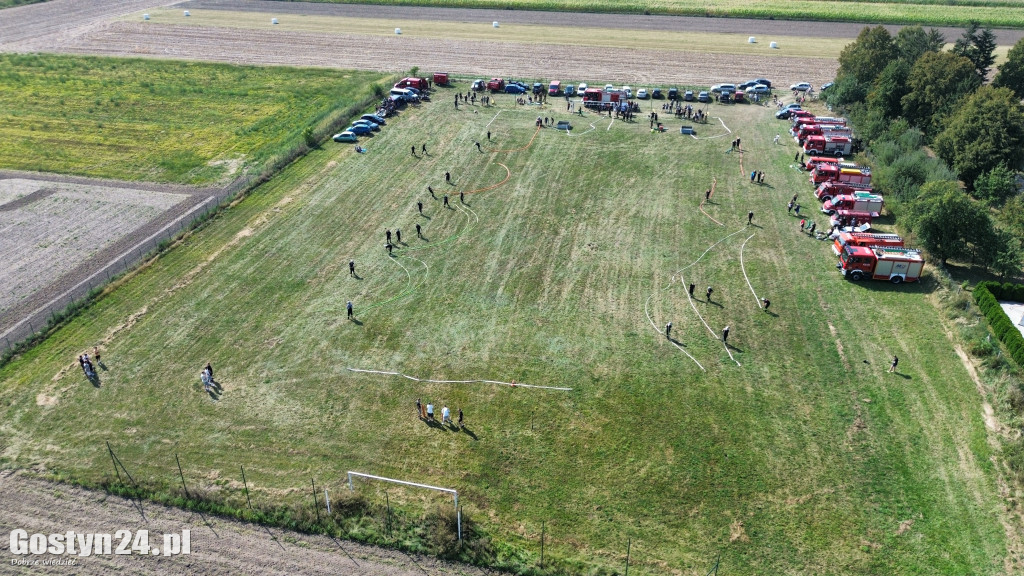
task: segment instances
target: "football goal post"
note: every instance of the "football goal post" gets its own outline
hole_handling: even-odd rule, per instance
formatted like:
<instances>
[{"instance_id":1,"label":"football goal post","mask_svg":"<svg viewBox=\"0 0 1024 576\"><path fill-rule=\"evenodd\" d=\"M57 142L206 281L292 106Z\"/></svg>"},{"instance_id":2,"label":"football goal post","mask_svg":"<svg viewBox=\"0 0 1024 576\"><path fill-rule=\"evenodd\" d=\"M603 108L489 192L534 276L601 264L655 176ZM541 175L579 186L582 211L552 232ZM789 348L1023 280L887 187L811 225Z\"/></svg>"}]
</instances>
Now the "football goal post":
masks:
<instances>
[{"instance_id":1,"label":"football goal post","mask_svg":"<svg viewBox=\"0 0 1024 576\"><path fill-rule=\"evenodd\" d=\"M457 516L457 525L458 539L461 544L462 539L461 530L461 511L459 507L457 490L448 488L439 487L373 475L351 471L347 472L348 483L350 490L354 490L353 481L353 477L359 477L368 479L394 483L409 486L439 491L451 494L454 499L454 505Z\"/></svg>"}]
</instances>

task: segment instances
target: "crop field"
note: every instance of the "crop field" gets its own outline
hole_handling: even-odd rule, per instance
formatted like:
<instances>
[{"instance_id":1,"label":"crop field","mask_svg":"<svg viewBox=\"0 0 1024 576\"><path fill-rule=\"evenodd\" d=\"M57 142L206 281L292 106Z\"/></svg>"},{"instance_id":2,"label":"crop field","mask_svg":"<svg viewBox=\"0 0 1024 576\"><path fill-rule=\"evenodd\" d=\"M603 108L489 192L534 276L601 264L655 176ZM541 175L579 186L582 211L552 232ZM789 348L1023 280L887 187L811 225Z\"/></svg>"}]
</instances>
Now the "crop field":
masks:
<instances>
[{"instance_id":1,"label":"crop field","mask_svg":"<svg viewBox=\"0 0 1024 576\"><path fill-rule=\"evenodd\" d=\"M913 24L940 26L964 26L972 19L993 27L1018 28L1024 26L1023 2L1019 0L886 0L849 2L821 0L777 0L753 3L740 0L717 0L710 2L695 0L520 0L515 3L515 9L525 10L631 13L743 18L862 22L866 23ZM359 0L313 0L339 3L380 4L504 9L509 6L508 0Z\"/></svg>"},{"instance_id":2,"label":"crop field","mask_svg":"<svg viewBox=\"0 0 1024 576\"><path fill-rule=\"evenodd\" d=\"M302 129L327 121L330 114L366 97L380 74L365 72L317 71L314 75L303 69L263 67L231 67L213 64L137 60L119 60L72 56L0 54L0 168L46 172L70 173L93 177L200 185L223 184L250 169L260 169L269 159L302 141Z\"/></svg>"},{"instance_id":3,"label":"crop field","mask_svg":"<svg viewBox=\"0 0 1024 576\"><path fill-rule=\"evenodd\" d=\"M632 572L704 575L718 554L729 574L997 574L1009 570L1008 539L1016 538L1001 504L979 393L945 333L937 282L930 275L916 285L846 282L836 273L828 244L803 235L784 205L795 193L821 227L805 174L792 167L795 146L771 142L786 127L764 107L710 105L710 123L697 125L698 138L678 134L681 122L661 113L669 132L652 134L645 119L628 123L589 113L570 115L561 99L544 108L516 106L502 95L495 106L452 105L453 90L439 89L433 101L405 111L364 143L366 154L333 143L313 152L113 291L52 337L0 370L0 457L6 465L44 470L91 485L113 477L107 440L137 480L170 486L177 482L176 453L191 484L244 502L238 466L242 464L255 502L309 504L309 481L341 494L348 469L458 489L466 515L489 531L497 548L535 565L543 521L549 562L580 562L604 571L621 570L630 540ZM402 509L423 510L444 504L443 498L364 482L356 490ZM464 430L416 417L416 399L465 411ZM97 345L104 359L98 387L85 380L73 358ZM224 389L214 397L203 392L197 373L209 361ZM572 132L533 127L537 116L572 121ZM383 248L385 229L403 231L392 258ZM898 374L885 373L893 353L901 357ZM349 369L399 372L429 382ZM750 183L750 170L764 170L765 185ZM761 309L755 295L771 299L770 312ZM355 320L344 317L347 301L354 303ZM718 335L730 326L727 347Z\"/></svg>"}]
</instances>

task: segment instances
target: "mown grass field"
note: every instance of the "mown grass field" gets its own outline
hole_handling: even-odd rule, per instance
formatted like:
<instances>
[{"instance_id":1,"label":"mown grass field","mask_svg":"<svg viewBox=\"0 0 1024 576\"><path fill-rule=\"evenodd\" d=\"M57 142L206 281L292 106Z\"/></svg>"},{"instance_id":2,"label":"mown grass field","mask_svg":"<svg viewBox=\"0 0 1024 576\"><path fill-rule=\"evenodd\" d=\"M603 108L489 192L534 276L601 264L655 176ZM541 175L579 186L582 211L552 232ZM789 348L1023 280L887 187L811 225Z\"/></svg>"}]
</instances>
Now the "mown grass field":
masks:
<instances>
[{"instance_id":1,"label":"mown grass field","mask_svg":"<svg viewBox=\"0 0 1024 576\"><path fill-rule=\"evenodd\" d=\"M208 185L224 183L301 143L303 129L329 121L338 110L366 98L382 75L368 72L308 70L278 67L248 67L138 59L107 59L73 56L0 54L0 168L75 174L116 179Z\"/></svg>"},{"instance_id":2,"label":"mown grass field","mask_svg":"<svg viewBox=\"0 0 1024 576\"><path fill-rule=\"evenodd\" d=\"M241 464L256 501L308 503L309 478L339 494L348 469L458 489L467 514L485 525L498 543L537 552L541 521L546 522L547 558L577 558L621 572L629 538L633 572L705 574L718 553L729 574L1001 574L1006 550L1001 506L978 393L947 338L934 301L935 280L907 286L846 282L835 271L829 246L801 235L784 205L795 192L814 215L807 176L791 167L795 146L771 144L786 127L761 106L711 107L712 120L696 140L678 133L680 122L669 119L670 133L650 134L646 120L627 125L591 115L573 116L573 134L532 127L537 115L568 119L564 107L515 109L504 95L495 107L451 106L452 91L440 90L433 103L406 112L365 143L366 155L333 143L315 151L131 279L42 344L0 371L0 453L6 466L39 467L91 484L113 476L106 440L137 479L171 485L177 482L176 453L190 482L239 495ZM347 367L399 371L425 379L485 379L574 388L571 393L481 384L423 384L400 378L351 373ZM465 410L468 432L429 426L414 414L415 399ZM73 358L96 344L103 349L102 387L85 382ZM420 511L446 500L387 486L392 504ZM225 391L217 403L200 391L198 372L210 360ZM384 230L400 228L405 242L390 259L383 250ZM771 315L759 309L742 271L759 295L772 299ZM694 312L677 274L698 285ZM453 210L428 196L426 186L451 194ZM713 178L718 179L707 215L698 208ZM382 501L384 487L363 482L357 489ZM732 361L716 334L729 324ZM767 186L750 184L749 170L764 170ZM902 358L898 375L885 373L893 352ZM660 332L672 320L679 349ZM357 323L344 319L347 300L354 301ZM408 150L426 143L430 156L413 157ZM745 153L725 153L738 135ZM705 286L714 285L714 304L702 301ZM348 277L348 260L355 258L359 279Z\"/></svg>"},{"instance_id":3,"label":"mown grass field","mask_svg":"<svg viewBox=\"0 0 1024 576\"><path fill-rule=\"evenodd\" d=\"M710 2L694 0L516 0L514 9L533 10L657 14L718 17L863 22L874 25L880 23L944 26L963 26L974 20L993 27L1019 28L1024 26L1024 3L1020 0L872 0L850 2L827 0L777 0L753 3L740 0L717 0ZM514 5L507 0L359 0L312 0L337 3L386 4L472 8L510 9Z\"/></svg>"}]
</instances>

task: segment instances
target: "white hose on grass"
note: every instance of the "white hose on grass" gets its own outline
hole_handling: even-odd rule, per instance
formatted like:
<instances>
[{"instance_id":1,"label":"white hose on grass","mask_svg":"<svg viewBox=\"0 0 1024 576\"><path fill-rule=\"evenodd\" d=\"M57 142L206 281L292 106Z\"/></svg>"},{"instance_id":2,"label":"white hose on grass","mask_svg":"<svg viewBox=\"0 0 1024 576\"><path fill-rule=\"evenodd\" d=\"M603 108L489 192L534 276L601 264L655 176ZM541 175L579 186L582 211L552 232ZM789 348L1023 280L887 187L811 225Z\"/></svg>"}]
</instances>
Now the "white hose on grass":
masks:
<instances>
[{"instance_id":1,"label":"white hose on grass","mask_svg":"<svg viewBox=\"0 0 1024 576\"><path fill-rule=\"evenodd\" d=\"M650 300L653 298L654 294L652 294L645 303L644 310L648 320L657 333L662 334L661 330L651 317L648 308ZM668 341L675 346L693 361L702 371L706 372L706 369L687 351L683 347L671 340ZM672 284L670 283L666 288Z\"/></svg>"},{"instance_id":2,"label":"white hose on grass","mask_svg":"<svg viewBox=\"0 0 1024 576\"><path fill-rule=\"evenodd\" d=\"M752 293L759 308L761 308L761 301L758 297L755 290L754 290L747 274L745 268L743 257L743 253L746 243L756 234L752 234L742 243L740 251L740 257L741 269L749 287Z\"/></svg>"},{"instance_id":3,"label":"white hose on grass","mask_svg":"<svg viewBox=\"0 0 1024 576\"><path fill-rule=\"evenodd\" d=\"M388 375L401 377L418 382L431 383L465 384L478 383L485 383L515 387L562 391L572 391L572 388L534 385L524 384L516 382L507 382L482 379L464 380L445 380L423 379L407 375L399 372L364 369L360 369L348 367L347 370L359 373L367 373Z\"/></svg>"}]
</instances>

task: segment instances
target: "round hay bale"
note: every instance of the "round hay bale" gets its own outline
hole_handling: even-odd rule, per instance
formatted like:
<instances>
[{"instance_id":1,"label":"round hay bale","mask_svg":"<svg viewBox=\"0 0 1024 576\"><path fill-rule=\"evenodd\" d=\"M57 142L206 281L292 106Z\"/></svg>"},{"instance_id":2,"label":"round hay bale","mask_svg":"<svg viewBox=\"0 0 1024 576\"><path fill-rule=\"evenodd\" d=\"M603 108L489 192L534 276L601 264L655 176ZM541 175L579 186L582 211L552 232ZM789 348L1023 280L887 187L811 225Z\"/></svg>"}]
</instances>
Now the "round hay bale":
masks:
<instances>
[{"instance_id":1,"label":"round hay bale","mask_svg":"<svg viewBox=\"0 0 1024 576\"><path fill-rule=\"evenodd\" d=\"M494 29L495 28L499 28L499 22L497 21L493 21L492 25Z\"/></svg>"},{"instance_id":2,"label":"round hay bale","mask_svg":"<svg viewBox=\"0 0 1024 576\"><path fill-rule=\"evenodd\" d=\"M402 32L401 28L395 28L395 34L397 35L401 35L402 33Z\"/></svg>"},{"instance_id":3,"label":"round hay bale","mask_svg":"<svg viewBox=\"0 0 1024 576\"><path fill-rule=\"evenodd\" d=\"M273 26L279 24L279 22L278 18L272 18L271 22Z\"/></svg>"},{"instance_id":4,"label":"round hay bale","mask_svg":"<svg viewBox=\"0 0 1024 576\"><path fill-rule=\"evenodd\" d=\"M187 17L191 16L190 15L190 11L189 10L185 10L184 12L184 16Z\"/></svg>"},{"instance_id":5,"label":"round hay bale","mask_svg":"<svg viewBox=\"0 0 1024 576\"><path fill-rule=\"evenodd\" d=\"M770 46L771 49L778 49L778 43L774 41L772 41L769 46Z\"/></svg>"},{"instance_id":6,"label":"round hay bale","mask_svg":"<svg viewBox=\"0 0 1024 576\"><path fill-rule=\"evenodd\" d=\"M748 38L748 43L754 44L755 42L756 44L756 38L753 36L749 37Z\"/></svg>"},{"instance_id":7,"label":"round hay bale","mask_svg":"<svg viewBox=\"0 0 1024 576\"><path fill-rule=\"evenodd\" d=\"M144 13L146 14L143 14L143 20L146 21L150 20L150 16L148 13Z\"/></svg>"}]
</instances>

